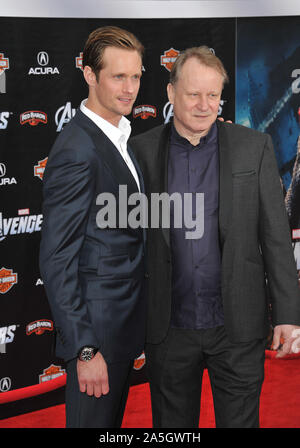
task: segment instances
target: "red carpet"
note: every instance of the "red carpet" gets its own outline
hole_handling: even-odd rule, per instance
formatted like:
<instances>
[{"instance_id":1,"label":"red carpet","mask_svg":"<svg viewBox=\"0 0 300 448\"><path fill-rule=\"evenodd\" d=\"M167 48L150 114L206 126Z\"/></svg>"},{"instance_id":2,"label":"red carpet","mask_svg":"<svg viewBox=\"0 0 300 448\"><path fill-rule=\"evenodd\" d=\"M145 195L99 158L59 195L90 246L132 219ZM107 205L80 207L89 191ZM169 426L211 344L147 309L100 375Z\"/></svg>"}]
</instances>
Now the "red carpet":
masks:
<instances>
[{"instance_id":1,"label":"red carpet","mask_svg":"<svg viewBox=\"0 0 300 448\"><path fill-rule=\"evenodd\" d=\"M267 356L265 364L265 380L261 396L260 419L260 426L264 428L300 428L300 356L291 356L287 359L275 360L270 352ZM123 428L152 428L150 393L148 384L139 385L131 387L125 413L123 424ZM64 405L59 405L54 407L41 410L19 416L6 419L0 420L0 428L64 428L65 409ZM200 428L212 428L215 426L212 395L208 376L205 370L203 381L202 402L201 407Z\"/></svg>"}]
</instances>

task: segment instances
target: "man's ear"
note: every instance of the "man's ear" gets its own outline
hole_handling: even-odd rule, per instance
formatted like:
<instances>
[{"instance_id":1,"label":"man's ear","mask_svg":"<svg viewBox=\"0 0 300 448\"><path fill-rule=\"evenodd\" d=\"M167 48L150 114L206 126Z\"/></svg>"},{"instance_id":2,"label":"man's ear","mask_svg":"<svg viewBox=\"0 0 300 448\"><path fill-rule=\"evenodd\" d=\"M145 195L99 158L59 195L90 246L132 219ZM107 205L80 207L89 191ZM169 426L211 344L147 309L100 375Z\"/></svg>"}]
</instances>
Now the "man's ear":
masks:
<instances>
[{"instance_id":1,"label":"man's ear","mask_svg":"<svg viewBox=\"0 0 300 448\"><path fill-rule=\"evenodd\" d=\"M175 91L174 85L170 83L168 83L167 87L167 91L169 102L172 104L174 104L174 100L175 94L174 89Z\"/></svg>"},{"instance_id":2,"label":"man's ear","mask_svg":"<svg viewBox=\"0 0 300 448\"><path fill-rule=\"evenodd\" d=\"M90 66L85 66L83 70L83 73L85 80L90 87L94 86L97 82L95 73L93 71Z\"/></svg>"}]
</instances>

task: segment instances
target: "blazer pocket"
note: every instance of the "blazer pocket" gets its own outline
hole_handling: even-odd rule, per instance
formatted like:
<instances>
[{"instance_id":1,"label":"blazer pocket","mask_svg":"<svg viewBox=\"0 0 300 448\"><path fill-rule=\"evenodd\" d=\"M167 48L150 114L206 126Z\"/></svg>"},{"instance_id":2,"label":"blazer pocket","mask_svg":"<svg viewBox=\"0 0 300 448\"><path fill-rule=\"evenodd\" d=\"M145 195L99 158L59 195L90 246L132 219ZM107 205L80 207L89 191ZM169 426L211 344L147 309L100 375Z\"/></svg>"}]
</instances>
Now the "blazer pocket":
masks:
<instances>
[{"instance_id":1,"label":"blazer pocket","mask_svg":"<svg viewBox=\"0 0 300 448\"><path fill-rule=\"evenodd\" d=\"M132 279L104 279L86 279L82 286L82 291L83 297L87 300L124 300L131 297L131 291Z\"/></svg>"},{"instance_id":2,"label":"blazer pocket","mask_svg":"<svg viewBox=\"0 0 300 448\"><path fill-rule=\"evenodd\" d=\"M101 256L98 261L97 275L102 277L105 276L111 276L115 278L126 278L130 277L131 273L131 266L129 254L120 254L116 255L106 256Z\"/></svg>"},{"instance_id":3,"label":"blazer pocket","mask_svg":"<svg viewBox=\"0 0 300 448\"><path fill-rule=\"evenodd\" d=\"M79 268L85 268L95 270L97 269L100 251L99 247L96 244L86 240L83 245L80 252L79 259Z\"/></svg>"},{"instance_id":4,"label":"blazer pocket","mask_svg":"<svg viewBox=\"0 0 300 448\"><path fill-rule=\"evenodd\" d=\"M250 171L245 171L232 173L232 177L235 178L243 178L243 177L247 178L248 176L252 176L256 174L256 171L254 170L248 170Z\"/></svg>"},{"instance_id":5,"label":"blazer pocket","mask_svg":"<svg viewBox=\"0 0 300 448\"><path fill-rule=\"evenodd\" d=\"M250 300L256 301L261 300L265 301L265 294L266 280L265 275L264 266L251 261L245 260L245 277L244 284L246 287L247 294Z\"/></svg>"}]
</instances>

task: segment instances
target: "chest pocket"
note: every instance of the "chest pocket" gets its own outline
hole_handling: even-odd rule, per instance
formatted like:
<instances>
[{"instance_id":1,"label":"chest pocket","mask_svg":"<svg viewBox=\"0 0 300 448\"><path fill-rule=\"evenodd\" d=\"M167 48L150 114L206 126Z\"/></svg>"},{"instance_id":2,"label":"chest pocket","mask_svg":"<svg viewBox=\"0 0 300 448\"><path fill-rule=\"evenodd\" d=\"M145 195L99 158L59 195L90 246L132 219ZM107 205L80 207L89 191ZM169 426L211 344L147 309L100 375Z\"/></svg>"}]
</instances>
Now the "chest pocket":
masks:
<instances>
[{"instance_id":1,"label":"chest pocket","mask_svg":"<svg viewBox=\"0 0 300 448\"><path fill-rule=\"evenodd\" d=\"M247 170L249 171L244 171L232 173L233 180L240 179L245 179L245 180L249 179L254 176L255 176L256 172L255 170Z\"/></svg>"}]
</instances>

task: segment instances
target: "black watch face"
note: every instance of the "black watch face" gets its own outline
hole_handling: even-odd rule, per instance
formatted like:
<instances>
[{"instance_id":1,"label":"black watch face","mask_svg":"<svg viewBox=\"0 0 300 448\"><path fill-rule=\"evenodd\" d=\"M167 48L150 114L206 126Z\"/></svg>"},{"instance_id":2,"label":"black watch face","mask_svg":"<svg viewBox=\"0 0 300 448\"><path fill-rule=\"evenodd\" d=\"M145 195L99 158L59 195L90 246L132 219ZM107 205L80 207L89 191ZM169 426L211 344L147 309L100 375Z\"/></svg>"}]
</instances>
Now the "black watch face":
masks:
<instances>
[{"instance_id":1,"label":"black watch face","mask_svg":"<svg viewBox=\"0 0 300 448\"><path fill-rule=\"evenodd\" d=\"M89 350L84 350L82 353L82 359L86 361L91 360L93 355L93 353Z\"/></svg>"},{"instance_id":2,"label":"black watch face","mask_svg":"<svg viewBox=\"0 0 300 448\"><path fill-rule=\"evenodd\" d=\"M87 361L91 360L94 356L94 349L92 348L85 348L81 351L80 358L83 361Z\"/></svg>"}]
</instances>

